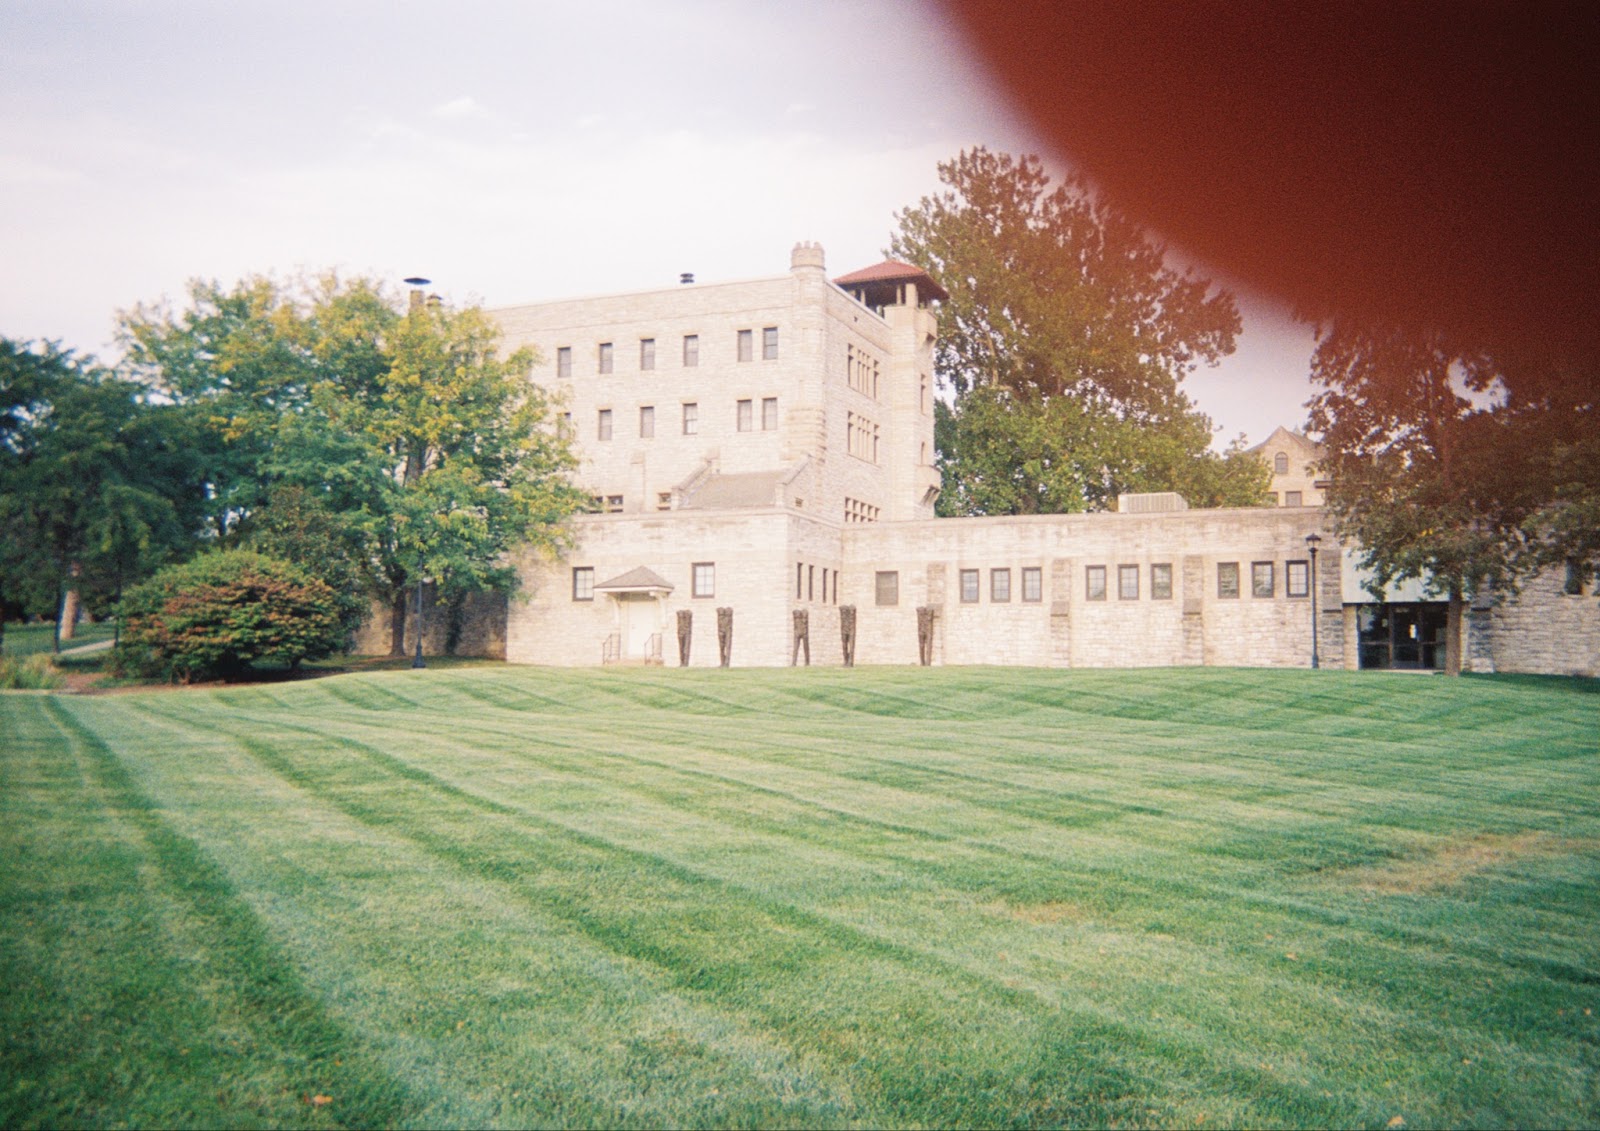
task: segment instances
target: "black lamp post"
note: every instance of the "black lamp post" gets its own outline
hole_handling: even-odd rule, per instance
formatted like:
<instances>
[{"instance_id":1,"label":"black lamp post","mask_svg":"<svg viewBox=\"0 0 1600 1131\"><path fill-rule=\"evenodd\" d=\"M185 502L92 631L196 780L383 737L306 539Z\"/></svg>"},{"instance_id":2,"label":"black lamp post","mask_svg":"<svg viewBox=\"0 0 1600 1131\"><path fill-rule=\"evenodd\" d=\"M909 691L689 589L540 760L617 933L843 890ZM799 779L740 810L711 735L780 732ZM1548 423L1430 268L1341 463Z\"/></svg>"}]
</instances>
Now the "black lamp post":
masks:
<instances>
[{"instance_id":1,"label":"black lamp post","mask_svg":"<svg viewBox=\"0 0 1600 1131\"><path fill-rule=\"evenodd\" d=\"M1317 557L1321 536L1314 532L1305 538L1310 557L1310 585L1312 636L1311 669L1319 669L1318 630L1318 612L1317 607L1319 599Z\"/></svg>"}]
</instances>

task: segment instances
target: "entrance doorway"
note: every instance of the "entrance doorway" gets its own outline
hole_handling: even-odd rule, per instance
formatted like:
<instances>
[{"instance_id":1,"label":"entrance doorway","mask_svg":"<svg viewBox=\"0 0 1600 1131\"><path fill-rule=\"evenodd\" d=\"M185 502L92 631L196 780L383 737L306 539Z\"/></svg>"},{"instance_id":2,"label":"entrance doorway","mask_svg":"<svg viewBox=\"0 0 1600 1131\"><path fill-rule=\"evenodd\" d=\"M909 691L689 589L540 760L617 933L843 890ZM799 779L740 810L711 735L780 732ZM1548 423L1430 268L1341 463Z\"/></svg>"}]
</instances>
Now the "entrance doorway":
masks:
<instances>
[{"instance_id":1,"label":"entrance doorway","mask_svg":"<svg viewBox=\"0 0 1600 1131\"><path fill-rule=\"evenodd\" d=\"M1443 670L1446 646L1447 604L1443 602L1418 602L1398 604L1369 604L1358 606L1357 613L1359 666L1364 669Z\"/></svg>"}]
</instances>

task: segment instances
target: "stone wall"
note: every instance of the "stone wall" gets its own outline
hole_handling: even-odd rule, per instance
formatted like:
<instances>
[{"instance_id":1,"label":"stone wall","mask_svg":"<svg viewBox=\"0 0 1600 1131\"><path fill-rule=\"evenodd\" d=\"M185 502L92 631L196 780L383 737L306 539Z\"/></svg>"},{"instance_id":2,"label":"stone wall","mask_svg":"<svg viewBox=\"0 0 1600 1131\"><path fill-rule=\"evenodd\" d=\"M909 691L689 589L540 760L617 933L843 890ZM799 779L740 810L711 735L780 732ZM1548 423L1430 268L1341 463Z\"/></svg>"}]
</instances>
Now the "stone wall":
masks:
<instances>
[{"instance_id":1,"label":"stone wall","mask_svg":"<svg viewBox=\"0 0 1600 1131\"><path fill-rule=\"evenodd\" d=\"M1591 587L1584 594L1566 594L1564 570L1548 570L1525 583L1516 597L1487 594L1473 603L1469 617L1466 661L1471 670L1589 676L1600 676L1600 600Z\"/></svg>"}]
</instances>

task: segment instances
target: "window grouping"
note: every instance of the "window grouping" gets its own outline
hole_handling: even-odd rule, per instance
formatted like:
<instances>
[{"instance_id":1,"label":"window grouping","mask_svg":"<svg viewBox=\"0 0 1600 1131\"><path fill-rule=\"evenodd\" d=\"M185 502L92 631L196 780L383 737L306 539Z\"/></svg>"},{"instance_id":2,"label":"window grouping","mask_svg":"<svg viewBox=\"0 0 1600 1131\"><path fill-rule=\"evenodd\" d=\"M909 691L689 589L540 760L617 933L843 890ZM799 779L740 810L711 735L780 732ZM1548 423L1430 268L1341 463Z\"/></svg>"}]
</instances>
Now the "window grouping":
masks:
<instances>
[{"instance_id":1,"label":"window grouping","mask_svg":"<svg viewBox=\"0 0 1600 1131\"><path fill-rule=\"evenodd\" d=\"M1253 599L1271 599L1279 595L1277 562L1271 561L1254 561L1249 564L1249 593ZM1289 598L1303 599L1310 596L1310 579L1309 562L1304 560L1292 560L1284 563L1284 580L1282 595ZM1237 599L1242 595L1242 579L1241 562L1218 562L1216 566L1217 586L1217 598L1226 600Z\"/></svg>"},{"instance_id":2,"label":"window grouping","mask_svg":"<svg viewBox=\"0 0 1600 1131\"><path fill-rule=\"evenodd\" d=\"M1115 594L1118 601L1139 601L1143 594L1143 567L1135 563L1118 563L1115 568ZM1097 564L1085 566L1085 599L1091 601L1107 601L1110 596L1110 566ZM1148 596L1154 600L1169 600L1172 596L1172 563L1152 563L1149 567Z\"/></svg>"},{"instance_id":3,"label":"window grouping","mask_svg":"<svg viewBox=\"0 0 1600 1131\"><path fill-rule=\"evenodd\" d=\"M1013 570L1009 567L992 567L989 571L989 599L991 603L1010 603L1013 599ZM1020 568L1020 600L1026 603L1035 603L1042 600L1042 568L1034 566ZM961 603L970 604L980 602L982 570L975 568L961 568L958 573Z\"/></svg>"},{"instance_id":4,"label":"window grouping","mask_svg":"<svg viewBox=\"0 0 1600 1131\"><path fill-rule=\"evenodd\" d=\"M657 339L653 337L643 337L638 340L639 348L639 371L653 371L658 369L660 356ZM615 342L599 342L596 346L596 372L601 375L614 374L616 365ZM685 334L682 338L681 364L685 367L698 367L700 354L698 334ZM573 346L561 346L556 349L556 377L567 381L573 377ZM777 357L777 327L763 329L763 356ZM750 360L745 354L753 351L753 338L740 341L741 360ZM741 331L748 336L752 331Z\"/></svg>"},{"instance_id":5,"label":"window grouping","mask_svg":"<svg viewBox=\"0 0 1600 1131\"><path fill-rule=\"evenodd\" d=\"M858 349L853 344L847 344L847 383L850 388L874 400L879 400L879 381L880 375L879 362L865 351Z\"/></svg>"},{"instance_id":6,"label":"window grouping","mask_svg":"<svg viewBox=\"0 0 1600 1131\"><path fill-rule=\"evenodd\" d=\"M846 450L852 455L875 464L879 462L881 430L878 424L859 414L852 412L846 412Z\"/></svg>"},{"instance_id":7,"label":"window grouping","mask_svg":"<svg viewBox=\"0 0 1600 1131\"><path fill-rule=\"evenodd\" d=\"M844 503L844 522L849 523L870 523L879 521L880 508L846 496Z\"/></svg>"},{"instance_id":8,"label":"window grouping","mask_svg":"<svg viewBox=\"0 0 1600 1131\"><path fill-rule=\"evenodd\" d=\"M838 570L807 563L797 562L795 577L795 601L817 601L823 604L837 604Z\"/></svg>"},{"instance_id":9,"label":"window grouping","mask_svg":"<svg viewBox=\"0 0 1600 1131\"><path fill-rule=\"evenodd\" d=\"M751 329L741 329L736 332L736 357L739 362L749 362L755 359L755 331ZM761 356L763 360L776 360L779 355L779 327L764 327L761 331Z\"/></svg>"}]
</instances>

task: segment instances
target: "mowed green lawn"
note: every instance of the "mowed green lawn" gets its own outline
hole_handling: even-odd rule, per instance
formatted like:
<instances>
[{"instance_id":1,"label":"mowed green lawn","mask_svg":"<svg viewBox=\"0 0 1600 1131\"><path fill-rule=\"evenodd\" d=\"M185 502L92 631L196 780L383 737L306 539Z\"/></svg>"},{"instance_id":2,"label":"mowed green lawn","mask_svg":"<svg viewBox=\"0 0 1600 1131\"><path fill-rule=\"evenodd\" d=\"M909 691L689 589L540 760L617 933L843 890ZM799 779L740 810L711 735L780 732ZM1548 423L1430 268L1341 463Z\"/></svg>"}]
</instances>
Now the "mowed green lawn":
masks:
<instances>
[{"instance_id":1,"label":"mowed green lawn","mask_svg":"<svg viewBox=\"0 0 1600 1131\"><path fill-rule=\"evenodd\" d=\"M0 1125L990 1125L1593 1126L1600 1121L1600 692L1595 681L1209 670L1075 672L987 669L570 672L491 667L356 675L260 687L97 697L0 695Z\"/></svg>"}]
</instances>

